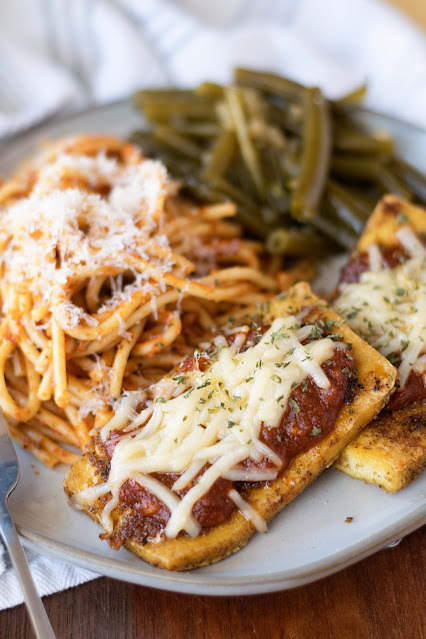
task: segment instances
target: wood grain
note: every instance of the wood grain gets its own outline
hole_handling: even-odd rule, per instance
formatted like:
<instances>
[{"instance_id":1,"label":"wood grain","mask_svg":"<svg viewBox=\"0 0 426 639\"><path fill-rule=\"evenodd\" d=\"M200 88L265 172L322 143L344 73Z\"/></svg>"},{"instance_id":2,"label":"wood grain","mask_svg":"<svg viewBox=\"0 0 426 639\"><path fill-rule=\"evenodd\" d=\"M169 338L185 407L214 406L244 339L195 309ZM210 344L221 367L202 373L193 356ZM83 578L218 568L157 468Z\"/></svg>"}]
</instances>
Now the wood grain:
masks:
<instances>
[{"instance_id":1,"label":"wood grain","mask_svg":"<svg viewBox=\"0 0 426 639\"><path fill-rule=\"evenodd\" d=\"M266 595L243 597L211 597L183 595L159 591L102 578L45 599L45 605L59 639L244 639L248 638L287 639L424 639L426 601L424 584L426 527L405 538L396 548L386 549L343 571L313 584L288 591ZM31 633L23 605L0 613L0 638L5 639L31 639Z\"/></svg>"}]
</instances>

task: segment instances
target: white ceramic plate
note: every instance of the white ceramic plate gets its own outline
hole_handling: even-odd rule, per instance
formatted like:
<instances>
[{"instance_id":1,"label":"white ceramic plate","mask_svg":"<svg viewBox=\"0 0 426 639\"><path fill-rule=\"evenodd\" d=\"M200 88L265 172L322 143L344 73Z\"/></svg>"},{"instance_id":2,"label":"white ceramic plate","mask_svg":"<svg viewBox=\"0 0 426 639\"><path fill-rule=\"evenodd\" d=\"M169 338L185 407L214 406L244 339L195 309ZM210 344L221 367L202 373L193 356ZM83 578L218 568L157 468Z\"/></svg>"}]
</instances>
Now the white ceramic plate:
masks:
<instances>
[{"instance_id":1,"label":"white ceramic plate","mask_svg":"<svg viewBox=\"0 0 426 639\"><path fill-rule=\"evenodd\" d=\"M426 476L421 477L400 494L388 495L377 487L354 480L330 468L272 522L267 535L256 535L243 550L218 564L186 573L170 573L150 566L124 550L114 552L98 538L100 530L87 516L68 507L62 488L64 468L52 471L44 467L22 450L18 450L22 471L21 480L10 501L13 516L27 545L40 552L67 560L105 575L147 586L187 593L219 595L254 594L295 587L318 579L343 568L382 548L426 523ZM88 111L57 122L52 122L14 139L0 150L0 174L9 175L16 165L35 150L40 141L73 133L105 133L125 135L134 127L140 125L140 119L127 104L119 103ZM401 154L426 172L426 133L394 120L366 113L364 120L375 127L386 128L395 135ZM346 517L353 517L352 523L345 523Z\"/></svg>"}]
</instances>

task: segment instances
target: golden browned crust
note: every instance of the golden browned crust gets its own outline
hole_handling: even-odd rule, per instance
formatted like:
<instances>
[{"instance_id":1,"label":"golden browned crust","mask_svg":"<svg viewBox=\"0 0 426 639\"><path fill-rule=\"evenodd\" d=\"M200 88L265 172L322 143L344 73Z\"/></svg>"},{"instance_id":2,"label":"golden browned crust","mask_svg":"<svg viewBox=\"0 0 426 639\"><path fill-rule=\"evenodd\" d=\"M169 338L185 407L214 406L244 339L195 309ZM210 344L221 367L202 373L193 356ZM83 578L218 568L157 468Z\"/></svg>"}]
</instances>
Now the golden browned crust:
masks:
<instances>
[{"instance_id":1,"label":"golden browned crust","mask_svg":"<svg viewBox=\"0 0 426 639\"><path fill-rule=\"evenodd\" d=\"M336 468L355 478L379 485L390 494L404 488L416 478L426 467L426 399L422 402L417 402L407 408L391 413L381 415L350 444L345 449L335 464Z\"/></svg>"},{"instance_id":2,"label":"golden browned crust","mask_svg":"<svg viewBox=\"0 0 426 639\"><path fill-rule=\"evenodd\" d=\"M392 195L386 195L383 199L379 201L368 221L363 233L358 242L355 253L365 252L371 244L379 244L386 247L395 245L396 241L396 233L401 224L406 222L410 224L414 230L420 233L426 233L426 211L423 209L397 197Z\"/></svg>"},{"instance_id":3,"label":"golden browned crust","mask_svg":"<svg viewBox=\"0 0 426 639\"><path fill-rule=\"evenodd\" d=\"M296 457L281 477L263 486L252 489L245 497L264 519L269 521L287 504L299 494L326 468L331 465L342 450L378 413L386 402L395 381L395 370L393 366L352 332L345 324L339 324L338 329L344 342L353 344L351 353L357 364L358 379L360 386L352 403L342 409L332 432L314 447ZM153 565L171 570L187 570L219 561L243 547L255 532L254 525L236 511L228 521L195 538L181 536L175 539L162 539L158 542L150 541L144 545L129 539L124 543L127 548ZM283 316L295 313L307 306L314 304L318 306L318 316L328 320L341 321L339 317L320 300L313 296L307 284L301 283L290 290L285 299L276 298L263 311L264 316ZM65 491L70 496L87 487L102 482L93 459L87 454L72 467L65 480ZM98 521L103 505L99 499L85 509L94 520Z\"/></svg>"}]
</instances>

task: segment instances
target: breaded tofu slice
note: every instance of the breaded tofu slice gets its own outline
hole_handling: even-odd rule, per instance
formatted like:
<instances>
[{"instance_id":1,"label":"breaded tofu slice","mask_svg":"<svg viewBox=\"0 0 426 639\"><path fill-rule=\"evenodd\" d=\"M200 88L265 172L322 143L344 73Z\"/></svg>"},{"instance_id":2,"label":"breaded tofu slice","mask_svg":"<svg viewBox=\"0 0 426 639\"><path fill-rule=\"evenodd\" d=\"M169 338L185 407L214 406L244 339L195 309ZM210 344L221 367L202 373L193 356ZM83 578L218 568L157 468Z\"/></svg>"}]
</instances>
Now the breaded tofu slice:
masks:
<instances>
[{"instance_id":1,"label":"breaded tofu slice","mask_svg":"<svg viewBox=\"0 0 426 639\"><path fill-rule=\"evenodd\" d=\"M264 532L269 521L331 465L342 450L382 409L395 382L395 367L353 333L323 301L313 296L307 284L301 283L224 329L223 333L212 338L212 350L203 345L205 351L183 362L180 368L153 387L151 401L145 398L138 402L138 392L128 393L117 406L115 415L94 440L91 448L68 472L64 487L72 505L84 511L104 528L103 537L116 549L122 545L155 566L171 570L187 570L219 561L242 548L257 530Z\"/></svg>"},{"instance_id":2,"label":"breaded tofu slice","mask_svg":"<svg viewBox=\"0 0 426 639\"><path fill-rule=\"evenodd\" d=\"M340 470L356 478L379 485L390 493L400 490L417 477L424 468L426 456L426 416L424 406L426 395L426 247L426 211L394 196L386 196L376 207L352 256L343 270L339 287L340 294L333 305L353 329L398 367L398 377L394 391L384 412L346 449L335 465Z\"/></svg>"},{"instance_id":3,"label":"breaded tofu slice","mask_svg":"<svg viewBox=\"0 0 426 639\"><path fill-rule=\"evenodd\" d=\"M355 478L381 486L385 491L392 493L403 489L415 479L426 467L426 401L421 401L413 404L395 413L384 413L373 421L371 425L364 429L356 439L346 447L340 457L335 463L336 468Z\"/></svg>"}]
</instances>

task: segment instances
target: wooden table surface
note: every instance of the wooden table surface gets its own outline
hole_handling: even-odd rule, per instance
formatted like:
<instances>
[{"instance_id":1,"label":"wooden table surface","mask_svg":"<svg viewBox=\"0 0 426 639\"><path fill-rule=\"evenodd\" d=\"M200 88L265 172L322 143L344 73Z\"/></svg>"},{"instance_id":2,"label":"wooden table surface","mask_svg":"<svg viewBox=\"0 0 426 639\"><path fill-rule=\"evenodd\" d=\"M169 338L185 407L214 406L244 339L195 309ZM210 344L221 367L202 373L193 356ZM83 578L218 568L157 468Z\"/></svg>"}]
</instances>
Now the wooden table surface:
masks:
<instances>
[{"instance_id":1,"label":"wooden table surface","mask_svg":"<svg viewBox=\"0 0 426 639\"><path fill-rule=\"evenodd\" d=\"M183 595L154 590L104 578L98 579L73 589L45 598L45 605L59 639L337 639L422 639L426 637L425 555L426 527L401 540L398 546L386 549L341 572L315 583L289 591L257 596L239 597L212 597ZM31 639L31 632L23 605L0 613L0 639Z\"/></svg>"}]
</instances>

